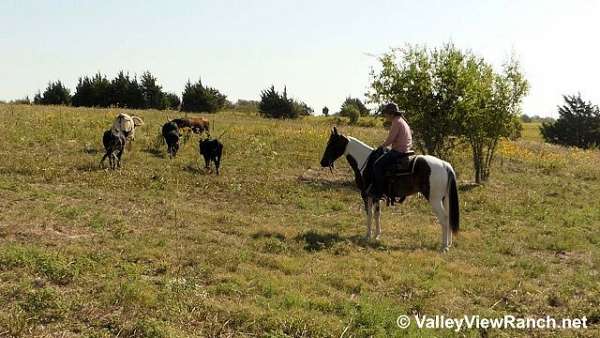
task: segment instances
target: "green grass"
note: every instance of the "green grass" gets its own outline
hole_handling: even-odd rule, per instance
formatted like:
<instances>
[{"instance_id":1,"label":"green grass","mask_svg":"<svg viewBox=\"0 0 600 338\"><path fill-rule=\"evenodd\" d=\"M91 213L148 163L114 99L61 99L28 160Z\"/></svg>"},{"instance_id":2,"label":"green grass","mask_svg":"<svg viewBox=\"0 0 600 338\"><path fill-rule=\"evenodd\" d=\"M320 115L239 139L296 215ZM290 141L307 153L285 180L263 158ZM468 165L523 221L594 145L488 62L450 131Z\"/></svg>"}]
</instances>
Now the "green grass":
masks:
<instances>
[{"instance_id":1,"label":"green grass","mask_svg":"<svg viewBox=\"0 0 600 338\"><path fill-rule=\"evenodd\" d=\"M543 141L542 136L540 132L540 128L542 124L537 122L533 122L529 123L522 123L523 128L521 134L522 139L530 141L537 141L541 142Z\"/></svg>"},{"instance_id":2,"label":"green grass","mask_svg":"<svg viewBox=\"0 0 600 338\"><path fill-rule=\"evenodd\" d=\"M599 151L580 151L544 145L527 125L523 141L506 142L500 147L490 182L484 186L469 185L472 170L469 152L457 153L453 162L460 179L461 230L450 253L439 254L440 231L426 200L412 196L404 204L382 211L383 237L380 242L365 242L360 196L353 188L350 168L341 160L333 174L318 165L333 118L307 118L296 121L268 120L246 114L227 112L209 116L217 135L226 130L222 176L204 173L198 154L196 137L183 146L176 159L169 160L158 136L161 125L178 112L134 111L147 123L136 132L136 140L124 156L122 171L100 170L101 134L111 123L118 110L0 105L0 261L0 336L90 336L185 337L189 336L332 337L400 336L512 337L517 336L597 336L600 332L600 207ZM584 331L493 331L400 330L394 322L399 315L414 313L455 317L470 313L492 318L508 314L519 316L587 317L592 327ZM383 128L343 127L342 131L375 145L385 136Z\"/></svg>"}]
</instances>

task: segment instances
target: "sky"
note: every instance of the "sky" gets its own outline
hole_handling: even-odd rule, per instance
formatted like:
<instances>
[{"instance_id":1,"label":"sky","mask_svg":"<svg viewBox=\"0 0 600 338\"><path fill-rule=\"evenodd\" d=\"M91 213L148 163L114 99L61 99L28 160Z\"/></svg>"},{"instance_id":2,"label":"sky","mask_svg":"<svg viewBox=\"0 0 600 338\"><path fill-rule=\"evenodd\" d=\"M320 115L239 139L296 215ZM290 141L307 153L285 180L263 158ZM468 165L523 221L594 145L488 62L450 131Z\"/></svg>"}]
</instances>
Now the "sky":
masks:
<instances>
[{"instance_id":1,"label":"sky","mask_svg":"<svg viewBox=\"0 0 600 338\"><path fill-rule=\"evenodd\" d=\"M272 85L280 89L287 85L288 94L309 104L319 113L324 105L336 112L347 95L363 99L369 88L371 70L378 67L378 56L395 48L414 43L436 48L450 41L461 49L469 49L499 68L511 54L517 57L530 84L530 91L523 103L523 112L529 115L557 116L556 106L562 103L561 95L581 93L585 99L600 104L600 92L597 83L600 78L600 46L597 35L600 30L600 0L546 1L491 1L486 0L424 1L287 0L155 1L58 1L0 0L0 100L23 98L45 88L49 81L61 80L73 91L80 76L100 72L112 77L121 69L138 75L147 70L157 77L164 90L180 94L187 80L198 80L223 92L233 101L240 99L259 99L260 91Z\"/></svg>"}]
</instances>

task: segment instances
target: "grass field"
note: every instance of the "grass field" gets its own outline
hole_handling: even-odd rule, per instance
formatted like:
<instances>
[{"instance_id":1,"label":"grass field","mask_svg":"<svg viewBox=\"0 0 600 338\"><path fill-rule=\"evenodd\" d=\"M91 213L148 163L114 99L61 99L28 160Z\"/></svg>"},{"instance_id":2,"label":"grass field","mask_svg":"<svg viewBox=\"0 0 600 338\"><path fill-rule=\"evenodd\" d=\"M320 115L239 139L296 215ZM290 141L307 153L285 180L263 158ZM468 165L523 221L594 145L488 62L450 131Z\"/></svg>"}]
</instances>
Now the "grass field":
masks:
<instances>
[{"instance_id":1,"label":"grass field","mask_svg":"<svg viewBox=\"0 0 600 338\"><path fill-rule=\"evenodd\" d=\"M521 135L522 140L537 141L542 142L543 140L539 130L542 124L540 123L534 122L530 122L532 123L522 123L523 127Z\"/></svg>"},{"instance_id":2,"label":"grass field","mask_svg":"<svg viewBox=\"0 0 600 338\"><path fill-rule=\"evenodd\" d=\"M158 136L161 125L177 112L134 111L145 120L120 171L101 170L98 164L102 155L101 134L111 123L118 110L0 105L0 336L183 337L191 336L280 337L381 337L410 336L431 337L600 336L600 152L568 149L541 144L530 129L525 140L502 143L490 182L484 186L470 185L472 168L468 151L459 152L452 161L460 180L461 230L448 254L439 253L440 229L426 200L412 196L404 204L382 210L383 237L380 242L362 240L365 231L359 195L353 188L349 166L340 160L333 174L318 165L332 121L316 117L295 121L274 121L228 111L209 116L215 127L214 135L226 130L222 176L204 173L197 152L197 139L188 140L175 160L169 160ZM418 330L414 325L403 331L396 326L397 316L422 314L458 317L466 314L494 318L509 314L519 317L588 317L588 330ZM386 135L382 128L341 127L342 131L375 145Z\"/></svg>"}]
</instances>

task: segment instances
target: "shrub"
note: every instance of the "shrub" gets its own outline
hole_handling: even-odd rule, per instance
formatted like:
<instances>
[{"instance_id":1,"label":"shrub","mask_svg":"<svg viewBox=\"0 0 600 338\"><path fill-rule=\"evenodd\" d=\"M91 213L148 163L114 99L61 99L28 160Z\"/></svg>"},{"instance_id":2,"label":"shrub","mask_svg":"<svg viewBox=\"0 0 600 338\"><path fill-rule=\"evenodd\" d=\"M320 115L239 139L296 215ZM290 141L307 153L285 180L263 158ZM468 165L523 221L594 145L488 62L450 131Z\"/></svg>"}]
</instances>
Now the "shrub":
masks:
<instances>
[{"instance_id":1,"label":"shrub","mask_svg":"<svg viewBox=\"0 0 600 338\"><path fill-rule=\"evenodd\" d=\"M361 115L359 109L352 105L347 106L343 108L343 109L340 113L341 116L345 116L349 118L349 121L351 125L353 125L357 124L359 120Z\"/></svg>"},{"instance_id":2,"label":"shrub","mask_svg":"<svg viewBox=\"0 0 600 338\"><path fill-rule=\"evenodd\" d=\"M166 108L167 103L164 99L164 94L161 86L157 84L157 78L152 75L148 70L142 74L140 81L140 87L144 101L144 108L149 109L147 108L157 109L161 110Z\"/></svg>"},{"instance_id":3,"label":"shrub","mask_svg":"<svg viewBox=\"0 0 600 338\"><path fill-rule=\"evenodd\" d=\"M110 102L112 106L136 109L144 108L145 103L142 88L139 84L136 77L130 78L129 74L125 74L122 70L111 82L110 89Z\"/></svg>"},{"instance_id":4,"label":"shrub","mask_svg":"<svg viewBox=\"0 0 600 338\"><path fill-rule=\"evenodd\" d=\"M594 105L590 102L586 102L582 99L580 93L576 96L563 96L565 103L563 106L558 107L559 118L554 122L544 122L540 128L543 137L547 142L569 146L574 146L586 149L591 147L600 145L600 113L598 106Z\"/></svg>"},{"instance_id":5,"label":"shrub","mask_svg":"<svg viewBox=\"0 0 600 338\"><path fill-rule=\"evenodd\" d=\"M90 78L86 76L82 78L80 77L72 102L74 106L97 107L109 107L111 104L111 83L104 75L97 73L94 77Z\"/></svg>"},{"instance_id":6,"label":"shrub","mask_svg":"<svg viewBox=\"0 0 600 338\"><path fill-rule=\"evenodd\" d=\"M226 103L226 96L219 92L217 89L203 86L200 79L197 83L193 84L188 80L182 96L181 110L187 112L203 112L214 113L224 107Z\"/></svg>"},{"instance_id":7,"label":"shrub","mask_svg":"<svg viewBox=\"0 0 600 338\"><path fill-rule=\"evenodd\" d=\"M261 100L259 104L259 113L265 117L274 118L296 118L299 116L297 108L295 110L293 101L287 97L287 91L285 87L282 94L279 94L272 85L270 88L261 92Z\"/></svg>"},{"instance_id":8,"label":"shrub","mask_svg":"<svg viewBox=\"0 0 600 338\"><path fill-rule=\"evenodd\" d=\"M313 111L313 109L303 102L294 100L292 99L293 104L293 108L299 116L307 116L312 115Z\"/></svg>"},{"instance_id":9,"label":"shrub","mask_svg":"<svg viewBox=\"0 0 600 338\"><path fill-rule=\"evenodd\" d=\"M324 106L322 110L322 113L326 118L329 114L329 108L326 106Z\"/></svg>"},{"instance_id":10,"label":"shrub","mask_svg":"<svg viewBox=\"0 0 600 338\"><path fill-rule=\"evenodd\" d=\"M181 104L181 101L178 95L173 93L165 93L162 98L163 102L162 105L165 109L178 110Z\"/></svg>"},{"instance_id":11,"label":"shrub","mask_svg":"<svg viewBox=\"0 0 600 338\"><path fill-rule=\"evenodd\" d=\"M347 112L346 108L353 107L355 107L359 112L360 116L368 116L370 113L369 109L367 108L366 107L360 99L356 98L347 97L343 103L340 110L340 115L344 116L348 116L347 115L343 115L345 111L346 112Z\"/></svg>"},{"instance_id":12,"label":"shrub","mask_svg":"<svg viewBox=\"0 0 600 338\"><path fill-rule=\"evenodd\" d=\"M69 105L71 102L71 98L70 91L59 81L54 82L50 82L42 95L39 91L35 96L34 99L34 104L51 105Z\"/></svg>"}]
</instances>

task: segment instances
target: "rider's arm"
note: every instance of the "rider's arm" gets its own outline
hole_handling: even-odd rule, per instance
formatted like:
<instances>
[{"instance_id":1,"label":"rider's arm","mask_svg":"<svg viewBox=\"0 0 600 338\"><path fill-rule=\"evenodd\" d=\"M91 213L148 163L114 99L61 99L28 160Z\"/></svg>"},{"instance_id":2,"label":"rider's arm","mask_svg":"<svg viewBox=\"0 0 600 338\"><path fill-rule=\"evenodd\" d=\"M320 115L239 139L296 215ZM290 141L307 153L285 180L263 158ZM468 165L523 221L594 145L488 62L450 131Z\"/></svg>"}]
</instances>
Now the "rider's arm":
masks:
<instances>
[{"instance_id":1,"label":"rider's arm","mask_svg":"<svg viewBox=\"0 0 600 338\"><path fill-rule=\"evenodd\" d=\"M382 147L386 147L392 145L392 144L398 135L400 131L400 127L397 121L394 120L391 125L389 133L387 138L381 146Z\"/></svg>"}]
</instances>

